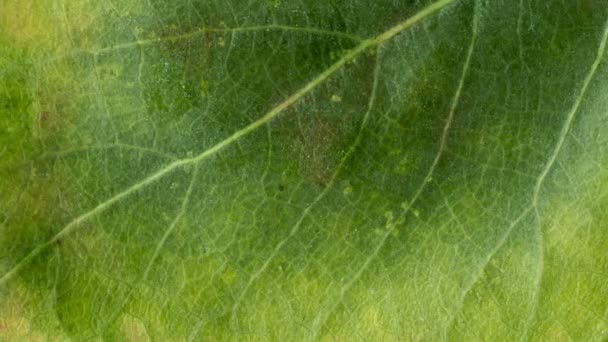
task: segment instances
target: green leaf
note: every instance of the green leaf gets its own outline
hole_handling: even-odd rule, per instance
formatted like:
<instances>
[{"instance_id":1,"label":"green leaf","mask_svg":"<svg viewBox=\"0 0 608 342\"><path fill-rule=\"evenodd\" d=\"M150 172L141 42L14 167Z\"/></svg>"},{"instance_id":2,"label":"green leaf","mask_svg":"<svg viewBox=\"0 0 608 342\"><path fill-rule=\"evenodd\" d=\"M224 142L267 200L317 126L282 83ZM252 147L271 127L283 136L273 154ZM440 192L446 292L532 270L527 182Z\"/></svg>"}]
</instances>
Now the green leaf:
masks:
<instances>
[{"instance_id":1,"label":"green leaf","mask_svg":"<svg viewBox=\"0 0 608 342\"><path fill-rule=\"evenodd\" d=\"M608 3L604 0L461 0L405 1L380 0L68 1L0 0L0 340L123 340L127 341L236 340L493 340L602 341L608 338L608 252Z\"/></svg>"}]
</instances>

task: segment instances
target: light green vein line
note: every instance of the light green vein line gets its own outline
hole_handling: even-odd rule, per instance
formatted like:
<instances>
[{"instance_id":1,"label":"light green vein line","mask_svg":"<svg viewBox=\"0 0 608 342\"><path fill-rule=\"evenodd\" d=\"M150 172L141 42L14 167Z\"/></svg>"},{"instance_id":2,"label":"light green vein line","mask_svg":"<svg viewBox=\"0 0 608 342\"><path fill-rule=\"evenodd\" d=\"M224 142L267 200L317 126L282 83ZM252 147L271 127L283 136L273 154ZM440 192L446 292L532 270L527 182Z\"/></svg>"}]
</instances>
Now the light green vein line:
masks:
<instances>
[{"instance_id":1,"label":"light green vein line","mask_svg":"<svg viewBox=\"0 0 608 342\"><path fill-rule=\"evenodd\" d=\"M480 280L483 273L492 259L505 243L512 232L530 213L532 208L528 207L522 211L522 213L514 220L511 223L492 250L486 256L480 264L480 265L473 275L471 281L466 286L462 292L451 315L449 316L448 321L445 327L445 334L447 335L452 328L456 317L456 313L460 312L462 309L466 298L475 285Z\"/></svg>"},{"instance_id":2,"label":"light green vein line","mask_svg":"<svg viewBox=\"0 0 608 342\"><path fill-rule=\"evenodd\" d=\"M91 52L93 54L99 54L112 51L136 47L137 46L149 45L164 41L177 41L191 38L205 33L240 32L249 32L267 30L282 30L298 32L303 32L326 35L336 36L352 40L361 44L359 45L364 45L366 41L357 36L345 33L314 28L298 27L276 24L266 25L236 28L203 28L185 34L141 40L120 44L99 49ZM391 39L416 23L442 9L456 0L440 0L423 9L413 16L398 24L381 34L372 39L372 45L378 45Z\"/></svg>"},{"instance_id":3,"label":"light green vein line","mask_svg":"<svg viewBox=\"0 0 608 342\"><path fill-rule=\"evenodd\" d=\"M324 30L323 29L291 26L276 24L266 25L235 28L201 28L194 31L183 34L139 40L110 46L89 52L92 54L100 54L108 52L132 48L139 46L143 46L156 44L160 42L174 42L189 39L207 33L240 33L262 31L286 31L308 33L339 37L354 41L360 43L363 39L355 35L341 32Z\"/></svg>"},{"instance_id":4,"label":"light green vein line","mask_svg":"<svg viewBox=\"0 0 608 342\"><path fill-rule=\"evenodd\" d=\"M55 158L59 158L67 156L71 154L91 152L92 151L115 149L121 149L130 150L138 152L156 155L163 158L174 161L178 160L179 158L175 156L150 148L133 145L129 144L121 143L113 143L106 145L94 145L59 151L54 151L46 152L39 157L40 159Z\"/></svg>"},{"instance_id":5,"label":"light green vein line","mask_svg":"<svg viewBox=\"0 0 608 342\"><path fill-rule=\"evenodd\" d=\"M420 11L416 14L379 35L374 38L373 41L378 44L385 42L391 39L405 30L409 28L418 22L427 17L434 14L457 0L440 0L428 6Z\"/></svg>"},{"instance_id":6,"label":"light green vein line","mask_svg":"<svg viewBox=\"0 0 608 342\"><path fill-rule=\"evenodd\" d=\"M420 11L419 13L372 39L362 41L359 45L348 52L339 60L302 88L283 102L259 119L208 150L195 157L191 158L192 162L198 162L203 160L222 149L254 131L276 117L282 112L309 93L319 85L343 67L347 63L352 60L366 50L373 47L380 45L421 20L433 14L456 0L443 0L435 3Z\"/></svg>"},{"instance_id":7,"label":"light green vein line","mask_svg":"<svg viewBox=\"0 0 608 342\"><path fill-rule=\"evenodd\" d=\"M155 182L174 170L187 164L183 161L177 161L170 164L153 174L100 204L91 210L79 216L70 222L53 237L45 243L40 245L34 249L26 256L17 263L13 268L0 278L0 285L4 284L21 270L27 264L47 248L51 246L62 238L70 234L82 224L98 214L106 210L116 203L136 192Z\"/></svg>"},{"instance_id":8,"label":"light green vein line","mask_svg":"<svg viewBox=\"0 0 608 342\"><path fill-rule=\"evenodd\" d=\"M323 199L332 188L335 182L347 161L349 161L352 156L361 142L362 136L373 110L377 94L377 89L379 80L380 64L380 51L376 51L376 64L374 70L373 84L371 94L368 103L368 107L361 124L357 135L354 141L339 163L326 186L322 191L313 201L310 205L306 207L290 231L288 235L277 244L260 268L252 274L249 280L235 301L231 311L231 323L235 329L238 323L237 319L238 311L241 303L247 294L253 284L266 270L279 252L290 239L295 236L306 218L310 213Z\"/></svg>"},{"instance_id":9,"label":"light green vein line","mask_svg":"<svg viewBox=\"0 0 608 342\"><path fill-rule=\"evenodd\" d=\"M597 341L604 341L608 340L608 332L605 328L608 324L608 308L607 306L603 314L597 313L587 306L586 304L577 304L582 307L592 315L595 317L598 322L593 329L595 338L591 338L590 340Z\"/></svg>"},{"instance_id":10,"label":"light green vein line","mask_svg":"<svg viewBox=\"0 0 608 342\"><path fill-rule=\"evenodd\" d=\"M534 189L531 207L534 208L536 215L536 225L535 236L538 241L539 251L536 276L534 280L534 292L531 301L532 305L527 319L524 338L528 339L531 325L536 315L540 299L540 293L544 271L544 236L541 228L540 215L538 208L538 201L541 189L546 178L555 163L560 153L577 113L579 112L581 104L587 92L589 86L595 75L600 64L606 53L606 47L608 40L608 20L606 20L602 37L594 60L589 71L584 80L578 96L576 98L568 114L555 147L542 172L538 178Z\"/></svg>"},{"instance_id":11,"label":"light green vein line","mask_svg":"<svg viewBox=\"0 0 608 342\"><path fill-rule=\"evenodd\" d=\"M544 180L552 168L562 148L569 131L570 131L573 121L578 111L589 86L596 73L599 66L605 54L608 40L608 22L607 20L602 37L597 53L596 57L589 71L584 80L580 91L573 105L568 113L565 124L563 126L559 137L555 147L551 155L542 172L538 178L534 190L533 201L533 205L537 205L538 199Z\"/></svg>"},{"instance_id":12,"label":"light green vein line","mask_svg":"<svg viewBox=\"0 0 608 342\"><path fill-rule=\"evenodd\" d=\"M441 158L445 150L450 130L456 109L459 103L466 78L469 73L472 58L478 34L479 11L476 4L476 9L473 17L472 34L470 43L457 88L453 96L448 115L443 130L437 154L422 183L418 188L410 201L401 214L402 216L406 215L423 192L430 181ZM317 336L331 315L343 299L345 295L369 267L376 258L388 239L393 232L388 229L369 257L364 262L351 279L341 288L339 297L332 304L329 310L319 312L313 322L311 341L316 340ZM393 37L387 34L380 36L384 36Z\"/></svg>"},{"instance_id":13,"label":"light green vein line","mask_svg":"<svg viewBox=\"0 0 608 342\"><path fill-rule=\"evenodd\" d=\"M62 237L68 235L84 222L107 209L116 203L159 179L178 168L188 165L198 163L204 160L264 125L309 93L339 70L346 64L368 49L380 45L420 21L452 3L457 0L441 0L425 8L413 16L374 38L361 41L359 45L348 52L340 59L294 94L260 118L207 150L194 157L179 160L170 164L125 190L103 202L91 210L78 217L69 223L57 234L47 242L37 247L21 260L0 279L0 285L4 284L35 257Z\"/></svg>"},{"instance_id":14,"label":"light green vein line","mask_svg":"<svg viewBox=\"0 0 608 342\"><path fill-rule=\"evenodd\" d=\"M466 297L473 287L479 280L485 269L493 257L504 245L516 226L529 214L536 208L540 191L543 181L554 164L572 124L575 116L579 108L585 93L602 59L605 54L606 44L608 40L608 21L607 21L602 40L598 49L597 57L593 63L590 70L583 83L581 90L568 114L567 118L552 154L538 178L536 184L533 194L532 202L511 224L493 249L485 258L472 280L467 286L463 292L458 303L456 311L460 311ZM453 324L455 318L453 314L446 328L446 333ZM538 289L540 284L540 279L537 279L537 286L534 287ZM543 270L541 265L539 269ZM538 212L536 216L538 219ZM528 326L530 321L529 317Z\"/></svg>"},{"instance_id":15,"label":"light green vein line","mask_svg":"<svg viewBox=\"0 0 608 342\"><path fill-rule=\"evenodd\" d=\"M371 46L369 40L364 42L349 52L343 57L298 91L259 119L242 129L236 132L231 136L195 157L186 160L193 163L199 162L214 154L238 140L256 130L276 117L282 112L298 101L313 90L331 76L339 70L348 62L356 57Z\"/></svg>"},{"instance_id":16,"label":"light green vein line","mask_svg":"<svg viewBox=\"0 0 608 342\"><path fill-rule=\"evenodd\" d=\"M142 280L146 280L151 269L155 263L159 256L162 249L165 245L168 238L173 232L182 218L185 214L191 198L192 193L196 183L198 172L200 166L196 165L193 171L191 180L185 195L178 213L170 224L170 225L166 230L161 239L158 243L153 255L150 260L143 274Z\"/></svg>"},{"instance_id":17,"label":"light green vein line","mask_svg":"<svg viewBox=\"0 0 608 342\"><path fill-rule=\"evenodd\" d=\"M137 289L137 285L147 280L149 274L152 268L156 263L157 260L169 237L173 232L185 214L190 202L191 196L196 183L200 165L196 165L192 173L191 179L183 198L180 208L157 244L154 252L147 265L145 270L137 281L136 283L130 285L130 289L127 295L125 296L120 304L114 312L107 317L107 319L103 325L102 330L114 322L120 314L126 304L133 294L133 292Z\"/></svg>"}]
</instances>

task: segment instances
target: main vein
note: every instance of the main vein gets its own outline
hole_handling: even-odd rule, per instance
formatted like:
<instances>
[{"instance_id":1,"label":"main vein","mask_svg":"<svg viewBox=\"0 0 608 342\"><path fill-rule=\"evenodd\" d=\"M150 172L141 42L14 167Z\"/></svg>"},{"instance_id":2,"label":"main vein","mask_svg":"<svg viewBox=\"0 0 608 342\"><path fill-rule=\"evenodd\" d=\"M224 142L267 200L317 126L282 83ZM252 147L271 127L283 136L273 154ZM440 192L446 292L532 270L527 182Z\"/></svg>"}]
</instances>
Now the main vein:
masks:
<instances>
[{"instance_id":1,"label":"main vein","mask_svg":"<svg viewBox=\"0 0 608 342\"><path fill-rule=\"evenodd\" d=\"M54 236L46 242L35 248L0 278L0 285L5 284L24 267L47 248L63 237L73 232L85 222L91 218L101 213L123 199L155 182L175 170L190 165L199 163L234 143L243 137L248 135L270 121L318 87L345 65L367 50L387 42L405 30L427 17L431 16L457 0L440 0L426 7L413 16L401 22L382 33L370 39L363 40L336 62L292 95L257 120L242 129L237 131L227 138L194 157L182 159L171 163L123 191L99 204L94 208L71 221Z\"/></svg>"}]
</instances>

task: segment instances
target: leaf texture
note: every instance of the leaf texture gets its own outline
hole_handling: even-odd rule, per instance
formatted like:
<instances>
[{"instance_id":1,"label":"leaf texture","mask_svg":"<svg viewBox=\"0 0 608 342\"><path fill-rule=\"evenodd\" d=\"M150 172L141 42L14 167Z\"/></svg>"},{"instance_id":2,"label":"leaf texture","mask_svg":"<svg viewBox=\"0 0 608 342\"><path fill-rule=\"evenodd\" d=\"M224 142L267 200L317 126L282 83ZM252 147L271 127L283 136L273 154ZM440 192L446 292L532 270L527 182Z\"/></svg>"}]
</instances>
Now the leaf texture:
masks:
<instances>
[{"instance_id":1,"label":"leaf texture","mask_svg":"<svg viewBox=\"0 0 608 342\"><path fill-rule=\"evenodd\" d=\"M206 341L211 340L497 340L604 341L608 336L608 96L608 1L462 0L414 1L342 0L66 1L0 0L0 273L0 340Z\"/></svg>"}]
</instances>

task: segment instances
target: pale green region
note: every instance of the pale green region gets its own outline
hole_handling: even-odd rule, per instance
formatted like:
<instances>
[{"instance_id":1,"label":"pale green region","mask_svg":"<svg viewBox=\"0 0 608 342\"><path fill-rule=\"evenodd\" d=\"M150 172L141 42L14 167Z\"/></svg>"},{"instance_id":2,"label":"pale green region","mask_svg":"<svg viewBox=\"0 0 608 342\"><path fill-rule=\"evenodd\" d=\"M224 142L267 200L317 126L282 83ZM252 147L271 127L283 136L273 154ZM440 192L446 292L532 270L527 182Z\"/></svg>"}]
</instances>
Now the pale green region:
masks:
<instances>
[{"instance_id":1,"label":"pale green region","mask_svg":"<svg viewBox=\"0 0 608 342\"><path fill-rule=\"evenodd\" d=\"M606 232L600 228L606 221L606 180L605 171L594 176L585 184L572 184L568 192L558 192L559 187L552 187L543 192L538 217L531 211L525 219L520 221L505 243L481 269L481 273L471 272L475 281L462 292L462 305L457 307L455 319L448 334L452 339L465 340L485 340L497 335L518 339L527 336L535 340L600 340L605 334L607 326L602 316L607 304L605 296L601 295L607 291L605 278L594 271L606 263L605 251ZM576 179L577 168L589 174L589 167L576 162L577 167L551 176L562 181ZM528 237L533 229L542 229L543 245L538 246ZM536 278L540 271L541 277L538 284ZM585 303L580 303L580 298L586 298ZM592 328L588 329L579 328L584 326ZM572 198L580 199L572 202Z\"/></svg>"},{"instance_id":2,"label":"pale green region","mask_svg":"<svg viewBox=\"0 0 608 342\"><path fill-rule=\"evenodd\" d=\"M312 303L318 301L326 284L308 275L301 274L288 279L279 287L275 288L276 293L280 295L287 295L298 300L297 305L291 307L275 300L258 302L253 305L248 305L242 310L244 326L248 327L248 329L239 334L243 338L256 338L272 340L283 338L288 339L303 335L305 327L300 326L288 317L308 318L307 319L313 318L317 308ZM285 327L285 333L278 333L269 322L275 322ZM226 338L231 335L227 334Z\"/></svg>"},{"instance_id":3,"label":"pale green region","mask_svg":"<svg viewBox=\"0 0 608 342\"><path fill-rule=\"evenodd\" d=\"M592 249L586 248L580 248L585 241L577 241L581 235L585 235L585 230L590 229L594 223L594 215L588 203L581 203L574 205L567 203L556 204L556 203L545 209L547 213L552 213L545 224L546 226L547 247L558 250L571 261L576 265L579 261L582 263L589 263L594 257Z\"/></svg>"},{"instance_id":4,"label":"pale green region","mask_svg":"<svg viewBox=\"0 0 608 342\"><path fill-rule=\"evenodd\" d=\"M536 290L534 281L537 270L537 260L538 256L535 250L534 241L526 240L519 241L517 237L509 240L492 256L488 263L478 262L479 269L472 272L465 287L459 290L459 298L452 310L453 320L447 331L452 338L460 340L485 340L494 336L502 336L508 339L519 339L524 337L529 326L529 313L535 311L533 296ZM533 221L527 221L519 227L519 231L524 231L529 235L531 230L528 225ZM515 325L519 329L512 329Z\"/></svg>"},{"instance_id":5,"label":"pale green region","mask_svg":"<svg viewBox=\"0 0 608 342\"><path fill-rule=\"evenodd\" d=\"M96 2L82 1L71 2L55 6L31 0L23 1L6 1L0 5L0 17L3 24L0 30L17 44L26 44L28 48L34 48L33 55L37 52L50 51L58 55L68 54L77 49L87 49L96 45L95 41L89 39L91 30L101 30L99 18L95 12ZM75 40L76 36L84 39L78 39L77 46Z\"/></svg>"},{"instance_id":6,"label":"pale green region","mask_svg":"<svg viewBox=\"0 0 608 342\"><path fill-rule=\"evenodd\" d=\"M73 48L65 37L56 17L61 15L57 8L51 9L38 1L5 1L0 6L0 45L4 46L0 54L0 83L3 87L0 91L0 129L6 140L0 141L2 166L16 165L20 163L26 163L38 153L41 144L52 144L52 140L63 134L64 124L71 119L64 116L64 112L60 111L70 106L71 97L77 96L79 87L74 70L74 65L64 60L57 61L54 65L50 56L69 52ZM22 200L27 201L27 196L18 196L25 191L22 182L8 179L2 193L10 198L5 201L16 203ZM30 171L23 167L18 172L25 176ZM86 26L90 24L83 21L82 25Z\"/></svg>"},{"instance_id":7,"label":"pale green region","mask_svg":"<svg viewBox=\"0 0 608 342\"><path fill-rule=\"evenodd\" d=\"M557 158L557 164L569 166L555 171L544 193L547 197L540 206L544 244L545 262L540 294L542 299L536 319L546 325L546 329L535 329L533 337L546 340L604 340L608 334L607 311L608 303L608 284L606 274L608 262L606 247L608 240L608 232L605 228L608 223L608 173L605 168L607 135L602 134L606 129L606 77L599 76L591 80L590 85L594 89L587 97L581 98L581 117L575 123L564 141L563 154ZM600 64L597 73L604 72L607 66Z\"/></svg>"},{"instance_id":8,"label":"pale green region","mask_svg":"<svg viewBox=\"0 0 608 342\"><path fill-rule=\"evenodd\" d=\"M608 291L608 287L604 273L608 258L605 252L608 234L604 228L608 220L608 198L607 175L604 170L587 183L577 186L573 192L552 196L543 207L543 228L545 244L545 273L543 279L541 295L547 299L539 305L538 321L545 321L551 327L544 330L536 330L534 335L551 341L561 336L576 340L601 340L601 336L605 337L608 326L605 319L605 309L608 304L608 299L604 294ZM574 203L569 199L576 197L582 199ZM579 298L586 298L582 303ZM583 330L583 326L590 327Z\"/></svg>"},{"instance_id":9,"label":"pale green region","mask_svg":"<svg viewBox=\"0 0 608 342\"><path fill-rule=\"evenodd\" d=\"M391 211L384 212L384 216L386 220L385 226L383 230L388 232L392 235L396 237L399 233L399 227L405 222L405 218L402 216L396 218L395 213Z\"/></svg>"},{"instance_id":10,"label":"pale green region","mask_svg":"<svg viewBox=\"0 0 608 342\"><path fill-rule=\"evenodd\" d=\"M49 309L54 305L55 297L41 298L40 293L34 293L28 289L28 286L22 282L15 282L7 289L11 293L0 293L0 301L3 303L0 306L0 340L5 341L37 341L58 340L69 339L61 330L57 318L51 313L42 317L37 316L30 305L32 303L39 303Z\"/></svg>"},{"instance_id":11,"label":"pale green region","mask_svg":"<svg viewBox=\"0 0 608 342\"><path fill-rule=\"evenodd\" d=\"M394 168L394 172L404 176L405 175L412 171L413 166L410 160L407 155L402 158Z\"/></svg>"},{"instance_id":12,"label":"pale green region","mask_svg":"<svg viewBox=\"0 0 608 342\"><path fill-rule=\"evenodd\" d=\"M355 289L347 302L348 307L337 314L339 322L330 322L327 327L318 337L318 341L331 341L352 339L353 330L357 332L357 338L364 340L397 340L405 337L414 338L428 338L432 335L420 321L416 322L415 312L411 317L402 309L408 305L408 296L400 296L403 290L399 287L380 285ZM304 274L298 274L288 279L276 289L277 299L281 296L287 296L294 299L294 304L287 305L281 301L260 301L244 310L244 320L247 330L238 335L246 338L275 340L280 339L310 339L312 335L311 328L297 321L307 322L311 320L317 315L325 310L329 310L329 300L325 298L330 283L319 281L314 275ZM275 330L271 322L281 325L285 329L280 332ZM380 298L394 297L395 301L387 302ZM366 300L374 298L376 302Z\"/></svg>"},{"instance_id":13,"label":"pale green region","mask_svg":"<svg viewBox=\"0 0 608 342\"><path fill-rule=\"evenodd\" d=\"M118 317L114 328L117 332L114 336L126 339L129 341L151 341L157 338L165 340L173 339L177 336L189 336L188 331L194 327L192 318L181 322L173 322L167 314L167 307L156 303L162 300L161 294L157 294L151 291L150 288L141 286L138 290L139 292L134 294L133 299L127 303L127 312ZM185 313L190 306L184 306Z\"/></svg>"},{"instance_id":14,"label":"pale green region","mask_svg":"<svg viewBox=\"0 0 608 342\"><path fill-rule=\"evenodd\" d=\"M391 166L390 172L394 173L399 176L404 177L404 179L415 174L418 171L420 171L420 161L418 157L416 157L416 149L413 147L409 149L393 149L388 152L388 155L391 161L389 165Z\"/></svg>"},{"instance_id":15,"label":"pale green region","mask_svg":"<svg viewBox=\"0 0 608 342\"><path fill-rule=\"evenodd\" d=\"M275 8L281 5L282 1L283 0L266 0L269 2L270 6Z\"/></svg>"},{"instance_id":16,"label":"pale green region","mask_svg":"<svg viewBox=\"0 0 608 342\"><path fill-rule=\"evenodd\" d=\"M142 321L136 317L129 315L123 315L120 321L120 328L123 334L124 340L131 342L138 342L151 341L147 331L146 327Z\"/></svg>"},{"instance_id":17,"label":"pale green region","mask_svg":"<svg viewBox=\"0 0 608 342\"><path fill-rule=\"evenodd\" d=\"M418 209L414 208L412 208L411 211L414 216L418 218L420 215L420 211Z\"/></svg>"},{"instance_id":18,"label":"pale green region","mask_svg":"<svg viewBox=\"0 0 608 342\"><path fill-rule=\"evenodd\" d=\"M180 294L185 297L199 292L204 283L189 283L188 274L203 274L211 280L221 266L221 262L213 258L200 261L194 260L181 260L168 254L158 263L172 270L164 275L169 276L160 283L158 278L144 279L139 275L129 274L133 267L143 267L151 261L150 252L143 255L134 254L137 249L132 248L104 233L102 227L94 226L91 233L79 235L77 239L62 244L62 250L75 248L89 256L80 261L97 272L88 272L78 268L73 268L78 260L64 256L65 267L62 284L94 283L99 285L93 288L84 287L79 296L63 300L57 304L57 309L68 316L61 320L66 327L72 327L79 322L79 315L94 315L95 319L89 321L89 329L106 329L108 334L105 338L115 338L119 336L129 341L146 341L155 338L170 339L176 336L187 336L193 320L184 321L176 325L169 313L193 311L197 311L194 303L182 302L175 303L172 299L175 294ZM99 306L92 295L99 290L110 295L102 297L105 305ZM78 339L84 339L91 331L70 331ZM103 252L108 249L114 250L113 256ZM124 287L123 281L130 281L130 287ZM169 294L162 289L168 289Z\"/></svg>"},{"instance_id":19,"label":"pale green region","mask_svg":"<svg viewBox=\"0 0 608 342\"><path fill-rule=\"evenodd\" d=\"M346 180L341 183L342 191L345 196L349 196L353 194L353 191L354 189L349 180Z\"/></svg>"},{"instance_id":20,"label":"pale green region","mask_svg":"<svg viewBox=\"0 0 608 342\"><path fill-rule=\"evenodd\" d=\"M5 38L17 45L28 44L26 45L42 48L51 48L56 42L58 32L56 27L52 24L52 19L48 17L45 6L36 1L25 0L27 1L4 1L0 6L0 22L3 24L0 27L0 34Z\"/></svg>"},{"instance_id":21,"label":"pale green region","mask_svg":"<svg viewBox=\"0 0 608 342\"><path fill-rule=\"evenodd\" d=\"M379 276L374 280L368 279L354 287L348 297L344 301L346 307L338 311L335 318L328 323L327 328L320 335L320 340L347 340L354 330L365 340L436 340L440 338L440 331L446 320L445 316L446 302L454 293L453 288L456 284L446 281L426 283L420 283L421 280L442 279L442 270L428 264L421 263L419 273L424 277L414 280L399 274L398 269L403 267L403 264L387 265L389 274ZM442 294L443 298L437 296L438 292Z\"/></svg>"},{"instance_id":22,"label":"pale green region","mask_svg":"<svg viewBox=\"0 0 608 342\"><path fill-rule=\"evenodd\" d=\"M342 101L342 97L336 94L333 94L331 97L331 102L336 103L340 103Z\"/></svg>"}]
</instances>

